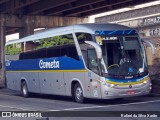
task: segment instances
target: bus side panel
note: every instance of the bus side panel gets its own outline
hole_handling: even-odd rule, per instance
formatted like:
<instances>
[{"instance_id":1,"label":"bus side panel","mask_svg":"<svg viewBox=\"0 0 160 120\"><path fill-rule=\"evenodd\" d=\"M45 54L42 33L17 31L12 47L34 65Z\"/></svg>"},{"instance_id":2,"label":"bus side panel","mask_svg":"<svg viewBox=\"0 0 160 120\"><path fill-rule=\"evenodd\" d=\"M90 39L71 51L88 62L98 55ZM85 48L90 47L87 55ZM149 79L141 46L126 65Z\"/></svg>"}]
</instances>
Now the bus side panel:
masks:
<instances>
[{"instance_id":1,"label":"bus side panel","mask_svg":"<svg viewBox=\"0 0 160 120\"><path fill-rule=\"evenodd\" d=\"M29 92L38 93L40 93L40 87L39 83L40 85L38 78L38 72L22 72L21 75L21 79L24 79L26 81L28 89Z\"/></svg>"},{"instance_id":2,"label":"bus side panel","mask_svg":"<svg viewBox=\"0 0 160 120\"><path fill-rule=\"evenodd\" d=\"M100 99L101 99L101 85L99 81L100 79L99 75L89 70L88 69L89 72L85 74L86 81L88 84L88 89L90 92L89 98Z\"/></svg>"},{"instance_id":3,"label":"bus side panel","mask_svg":"<svg viewBox=\"0 0 160 120\"><path fill-rule=\"evenodd\" d=\"M65 89L66 87L66 94L67 96L71 96L71 89L72 85L71 87L72 81L76 81L79 82L83 90L84 95L85 97L86 91L86 85L85 76L84 78L85 73L83 72L66 72L64 73L64 77L66 84Z\"/></svg>"},{"instance_id":4,"label":"bus side panel","mask_svg":"<svg viewBox=\"0 0 160 120\"><path fill-rule=\"evenodd\" d=\"M39 77L40 83L41 93L50 94L65 95L65 83L63 77L63 72L44 72L42 73L43 72L39 73Z\"/></svg>"},{"instance_id":5,"label":"bus side panel","mask_svg":"<svg viewBox=\"0 0 160 120\"><path fill-rule=\"evenodd\" d=\"M20 91L21 90L20 79L20 73L14 72L6 72L7 88L8 88L12 90Z\"/></svg>"}]
</instances>

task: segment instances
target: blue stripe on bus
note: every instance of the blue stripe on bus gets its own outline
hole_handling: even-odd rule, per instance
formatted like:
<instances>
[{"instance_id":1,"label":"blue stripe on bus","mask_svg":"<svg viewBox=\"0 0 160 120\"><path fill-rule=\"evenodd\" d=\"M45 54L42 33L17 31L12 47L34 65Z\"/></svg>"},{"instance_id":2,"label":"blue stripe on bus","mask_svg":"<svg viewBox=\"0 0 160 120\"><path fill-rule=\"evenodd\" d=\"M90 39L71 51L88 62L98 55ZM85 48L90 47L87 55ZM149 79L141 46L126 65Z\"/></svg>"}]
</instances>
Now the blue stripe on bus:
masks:
<instances>
[{"instance_id":1,"label":"blue stripe on bus","mask_svg":"<svg viewBox=\"0 0 160 120\"><path fill-rule=\"evenodd\" d=\"M112 31L109 33L107 34L109 35L113 34L117 32L117 30L113 31Z\"/></svg>"},{"instance_id":2,"label":"blue stripe on bus","mask_svg":"<svg viewBox=\"0 0 160 120\"><path fill-rule=\"evenodd\" d=\"M96 33L94 34L99 35L110 35L108 36L115 35L137 35L137 34L136 30L116 30L108 31L102 30L98 30L94 32Z\"/></svg>"},{"instance_id":3,"label":"blue stripe on bus","mask_svg":"<svg viewBox=\"0 0 160 120\"><path fill-rule=\"evenodd\" d=\"M124 83L133 82L137 82L142 80L148 76L149 75L142 77L138 78L126 79L116 79L110 78L106 78L106 81L108 81L120 83Z\"/></svg>"},{"instance_id":4,"label":"blue stripe on bus","mask_svg":"<svg viewBox=\"0 0 160 120\"><path fill-rule=\"evenodd\" d=\"M64 56L64 57L51 58L35 59L22 60L10 61L6 61L6 70L9 71L13 71L34 70L84 70L85 68L82 60L80 57L80 60L76 60L72 58Z\"/></svg>"}]
</instances>

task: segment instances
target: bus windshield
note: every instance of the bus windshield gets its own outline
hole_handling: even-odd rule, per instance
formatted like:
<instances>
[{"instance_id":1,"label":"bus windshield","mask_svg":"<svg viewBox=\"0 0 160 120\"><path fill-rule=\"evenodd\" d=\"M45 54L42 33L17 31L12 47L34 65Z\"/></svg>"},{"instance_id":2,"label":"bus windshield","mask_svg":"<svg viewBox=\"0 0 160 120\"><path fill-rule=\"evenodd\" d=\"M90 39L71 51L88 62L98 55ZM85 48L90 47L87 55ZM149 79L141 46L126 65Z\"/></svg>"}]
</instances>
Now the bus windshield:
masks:
<instances>
[{"instance_id":1,"label":"bus windshield","mask_svg":"<svg viewBox=\"0 0 160 120\"><path fill-rule=\"evenodd\" d=\"M110 75L122 75L126 76L133 75L144 72L147 69L146 62L144 55L144 51L138 40L140 38L133 36L113 37L103 36L98 36L99 37L101 37L102 40L100 44L102 49L103 62L102 63L102 71L103 73L107 73ZM96 37L96 41L97 39L97 35Z\"/></svg>"}]
</instances>

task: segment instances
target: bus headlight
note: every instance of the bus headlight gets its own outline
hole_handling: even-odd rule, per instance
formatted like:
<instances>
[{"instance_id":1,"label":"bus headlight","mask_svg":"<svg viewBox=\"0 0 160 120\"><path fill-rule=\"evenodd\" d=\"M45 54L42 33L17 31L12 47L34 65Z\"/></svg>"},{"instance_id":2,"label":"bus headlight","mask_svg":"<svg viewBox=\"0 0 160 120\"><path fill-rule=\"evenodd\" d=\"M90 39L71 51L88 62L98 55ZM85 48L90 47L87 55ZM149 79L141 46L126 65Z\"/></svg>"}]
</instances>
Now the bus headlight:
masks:
<instances>
[{"instance_id":1,"label":"bus headlight","mask_svg":"<svg viewBox=\"0 0 160 120\"><path fill-rule=\"evenodd\" d=\"M145 84L147 84L150 79L149 77L145 77L144 80L146 80L142 82Z\"/></svg>"},{"instance_id":2,"label":"bus headlight","mask_svg":"<svg viewBox=\"0 0 160 120\"><path fill-rule=\"evenodd\" d=\"M152 88L152 83L150 83L149 90L150 92Z\"/></svg>"},{"instance_id":3,"label":"bus headlight","mask_svg":"<svg viewBox=\"0 0 160 120\"><path fill-rule=\"evenodd\" d=\"M108 87L114 87L116 85L112 84L111 84L104 82L101 84L104 85Z\"/></svg>"},{"instance_id":4,"label":"bus headlight","mask_svg":"<svg viewBox=\"0 0 160 120\"><path fill-rule=\"evenodd\" d=\"M110 84L110 87L114 87L115 85L114 84Z\"/></svg>"},{"instance_id":5,"label":"bus headlight","mask_svg":"<svg viewBox=\"0 0 160 120\"><path fill-rule=\"evenodd\" d=\"M142 83L147 84L148 81L145 81Z\"/></svg>"},{"instance_id":6,"label":"bus headlight","mask_svg":"<svg viewBox=\"0 0 160 120\"><path fill-rule=\"evenodd\" d=\"M116 85L112 84L108 84L110 83L106 84L108 88L109 87L114 87Z\"/></svg>"}]
</instances>

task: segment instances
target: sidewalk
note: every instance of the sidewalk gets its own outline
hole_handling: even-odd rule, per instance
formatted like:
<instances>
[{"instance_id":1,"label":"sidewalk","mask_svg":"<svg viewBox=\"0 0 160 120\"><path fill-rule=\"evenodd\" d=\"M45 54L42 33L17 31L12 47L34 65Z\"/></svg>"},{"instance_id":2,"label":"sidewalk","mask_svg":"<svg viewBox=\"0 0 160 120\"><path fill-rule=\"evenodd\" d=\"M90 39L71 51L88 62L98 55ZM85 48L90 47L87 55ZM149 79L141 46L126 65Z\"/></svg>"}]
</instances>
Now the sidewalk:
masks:
<instances>
[{"instance_id":1,"label":"sidewalk","mask_svg":"<svg viewBox=\"0 0 160 120\"><path fill-rule=\"evenodd\" d=\"M5 88L7 87L3 88L5 87L0 87L0 94L7 95L17 95L18 94L19 96L20 92L15 91Z\"/></svg>"}]
</instances>

